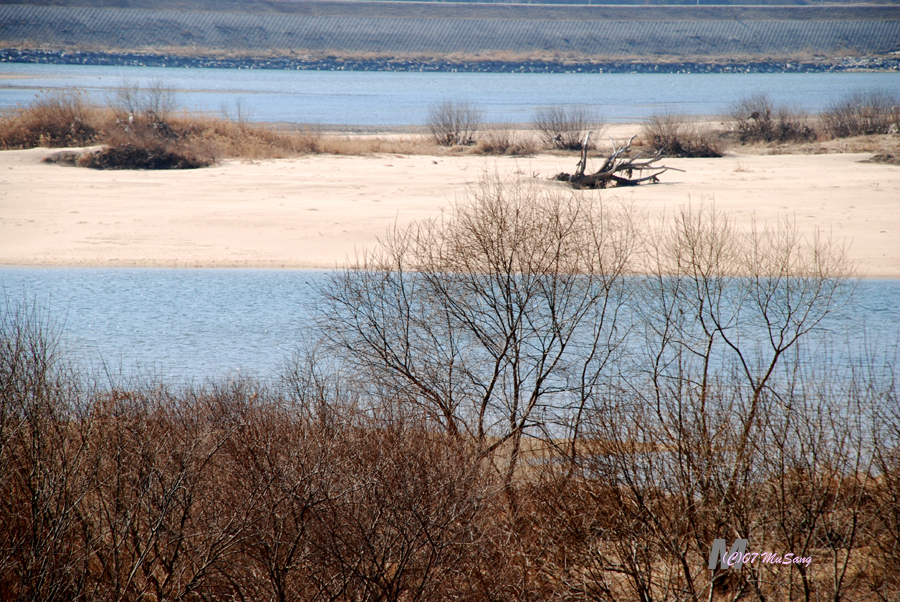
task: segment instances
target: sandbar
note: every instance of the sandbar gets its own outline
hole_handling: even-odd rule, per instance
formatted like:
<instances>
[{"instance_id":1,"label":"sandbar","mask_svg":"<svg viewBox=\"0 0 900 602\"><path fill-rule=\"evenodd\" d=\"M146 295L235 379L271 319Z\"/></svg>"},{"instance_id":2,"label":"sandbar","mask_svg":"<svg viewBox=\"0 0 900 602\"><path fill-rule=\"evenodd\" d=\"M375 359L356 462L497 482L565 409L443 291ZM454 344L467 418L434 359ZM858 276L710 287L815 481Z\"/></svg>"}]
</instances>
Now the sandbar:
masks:
<instances>
[{"instance_id":1,"label":"sandbar","mask_svg":"<svg viewBox=\"0 0 900 602\"><path fill-rule=\"evenodd\" d=\"M575 157L547 154L524 158L471 155L386 155L346 156L314 155L261 161L227 160L204 169L177 171L100 171L42 163L51 150L0 151L0 265L14 266L304 268L335 268L377 244L389 227L436 216L456 202L465 202L465 191L487 173L533 180L547 186L564 186L547 178L558 172L574 170ZM774 155L732 153L717 159L667 159L666 164L685 171L664 173L659 184L591 192L600 202L623 201L654 219L687 205L713 204L741 226L790 218L805 236L818 231L848 243L850 258L868 278L900 278L900 166L859 162L871 157L870 153Z\"/></svg>"}]
</instances>

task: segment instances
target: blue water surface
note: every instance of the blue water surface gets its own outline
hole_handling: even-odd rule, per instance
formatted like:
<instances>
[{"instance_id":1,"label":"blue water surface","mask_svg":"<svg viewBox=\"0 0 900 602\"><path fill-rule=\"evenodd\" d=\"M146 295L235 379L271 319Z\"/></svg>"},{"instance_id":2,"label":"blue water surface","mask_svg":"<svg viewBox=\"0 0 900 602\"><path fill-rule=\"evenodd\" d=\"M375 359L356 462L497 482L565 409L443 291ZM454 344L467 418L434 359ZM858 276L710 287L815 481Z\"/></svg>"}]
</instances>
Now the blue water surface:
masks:
<instances>
[{"instance_id":1,"label":"blue water surface","mask_svg":"<svg viewBox=\"0 0 900 602\"><path fill-rule=\"evenodd\" d=\"M0 268L0 294L12 302L26 301L44 311L53 323L62 327L65 347L87 366L127 374L137 371L176 382L216 379L237 375L267 378L277 377L294 350L315 341L312 316L319 297L314 285L322 282L328 272L311 270L209 269L50 268ZM895 345L900 327L900 280L866 280L861 283L854 306L822 325L833 332L839 344L845 338L874 348Z\"/></svg>"},{"instance_id":2,"label":"blue water surface","mask_svg":"<svg viewBox=\"0 0 900 602\"><path fill-rule=\"evenodd\" d=\"M137 371L175 381L215 379L237 374L266 377L276 375L309 328L310 282L323 274L316 271L298 271L219 269L128 269L0 268L0 288L9 301L29 303L46 312L52 323L62 328L66 348L91 368L127 374Z\"/></svg>"},{"instance_id":3,"label":"blue water surface","mask_svg":"<svg viewBox=\"0 0 900 602\"><path fill-rule=\"evenodd\" d=\"M146 86L156 80L178 92L178 105L191 111L235 114L235 101L240 98L251 120L311 124L424 125L429 106L447 99L467 100L483 109L486 122L530 123L536 108L558 105L586 105L607 121L633 121L668 112L715 116L727 113L735 103L757 94L766 94L775 102L816 113L853 90L883 89L900 95L900 75L893 73L649 74L552 74L314 71L214 69L26 64L1 64L0 69L0 110L30 103L45 90L81 88L93 102L104 104L119 86L128 85Z\"/></svg>"}]
</instances>

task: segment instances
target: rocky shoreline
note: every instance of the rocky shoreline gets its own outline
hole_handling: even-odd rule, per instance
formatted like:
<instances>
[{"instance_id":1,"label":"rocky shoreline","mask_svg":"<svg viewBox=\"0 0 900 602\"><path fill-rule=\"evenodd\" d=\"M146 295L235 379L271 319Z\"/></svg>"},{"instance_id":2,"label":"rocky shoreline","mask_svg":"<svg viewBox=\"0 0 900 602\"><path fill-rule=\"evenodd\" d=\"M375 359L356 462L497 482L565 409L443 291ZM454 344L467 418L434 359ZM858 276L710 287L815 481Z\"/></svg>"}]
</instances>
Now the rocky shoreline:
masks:
<instances>
[{"instance_id":1,"label":"rocky shoreline","mask_svg":"<svg viewBox=\"0 0 900 602\"><path fill-rule=\"evenodd\" d=\"M539 60L514 61L484 60L457 61L441 59L353 58L327 56L320 58L302 57L224 57L122 52L65 51L34 49L0 49L0 63L30 63L195 68L263 69L351 71L477 72L506 73L799 73L861 71L900 71L900 58L870 57L836 58L817 61L771 60L702 62L698 61L670 62L654 62L645 60L623 61L561 61Z\"/></svg>"}]
</instances>

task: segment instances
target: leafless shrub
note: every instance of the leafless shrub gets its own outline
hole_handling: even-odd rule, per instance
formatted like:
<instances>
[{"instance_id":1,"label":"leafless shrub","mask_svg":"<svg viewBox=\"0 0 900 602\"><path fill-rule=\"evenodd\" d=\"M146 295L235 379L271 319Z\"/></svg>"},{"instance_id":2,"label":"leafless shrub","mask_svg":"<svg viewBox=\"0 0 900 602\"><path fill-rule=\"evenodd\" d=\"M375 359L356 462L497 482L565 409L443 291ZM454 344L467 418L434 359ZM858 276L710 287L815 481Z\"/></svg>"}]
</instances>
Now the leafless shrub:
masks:
<instances>
[{"instance_id":1,"label":"leafless shrub","mask_svg":"<svg viewBox=\"0 0 900 602\"><path fill-rule=\"evenodd\" d=\"M787 423L780 413L786 403L795 409L810 389L794 400L800 386L777 375L796 374L795 355L825 317L842 309L854 287L842 248L823 240L804 241L789 223L765 231L740 231L711 209L685 213L647 237L648 278L639 296L638 319L645 329L640 341L648 355L635 359L641 373L613 384L597 397L603 400L589 413L586 446L597 445L606 453L586 455L578 473L592 475L589 487L613 493L618 512L600 517L616 535L589 566L607 576L605 587L625 598L652 597L675 587L697 600L711 589L732 595L770 596L762 584L770 582L761 563L739 574L705 568L712 539L745 537L760 545L783 547L797 554L806 552L796 541L772 540L770 521L780 515L774 498L760 484L771 477L768 467L794 464L763 461L760 454L788 449ZM804 483L835 477L828 471L832 461L854 461L866 446L820 450L821 462ZM809 435L831 441L836 423L828 421L795 433L807 454L816 444ZM802 415L815 417L812 407Z\"/></svg>"},{"instance_id":2,"label":"leafless shrub","mask_svg":"<svg viewBox=\"0 0 900 602\"><path fill-rule=\"evenodd\" d=\"M448 100L429 107L426 125L432 137L437 144L444 146L471 145L475 143L475 135L480 128L483 112L470 102L459 100Z\"/></svg>"},{"instance_id":3,"label":"leafless shrub","mask_svg":"<svg viewBox=\"0 0 900 602\"><path fill-rule=\"evenodd\" d=\"M876 523L872 530L875 549L874 557L882 560L875 563L869 574L869 587L880 601L888 601L900 591L900 411L896 391L890 390L884 395L883 403L878 405L873 418L876 424L880 426L875 433L874 459L876 471L879 476L874 487L876 499Z\"/></svg>"},{"instance_id":4,"label":"leafless shrub","mask_svg":"<svg viewBox=\"0 0 900 602\"><path fill-rule=\"evenodd\" d=\"M723 157L721 143L711 131L699 131L695 125L688 122L684 116L670 113L662 115L653 116L643 127L641 138L643 142L655 151L662 151L665 156L676 157Z\"/></svg>"},{"instance_id":5,"label":"leafless shrub","mask_svg":"<svg viewBox=\"0 0 900 602\"><path fill-rule=\"evenodd\" d=\"M746 99L736 104L731 111L732 127L738 141L742 143L765 142L765 143L804 142L817 140L817 134L807 116L784 106L775 106L768 97L762 95Z\"/></svg>"},{"instance_id":6,"label":"leafless shrub","mask_svg":"<svg viewBox=\"0 0 900 602\"><path fill-rule=\"evenodd\" d=\"M93 441L98 459L97 487L85 501L93 528L102 543L97 549L92 582L97 598L139 599L151 595L157 599L174 599L209 590L214 585L218 567L235 552L240 542L229 529L244 509L241 502L232 507L220 490L217 462L223 446L233 434L234 426L218 419L216 411L222 396L208 391L190 390L178 393L157 385L128 390L117 389L98 396L90 421L102 428Z\"/></svg>"},{"instance_id":7,"label":"leafless shrub","mask_svg":"<svg viewBox=\"0 0 900 602\"><path fill-rule=\"evenodd\" d=\"M841 138L857 136L896 133L900 132L900 100L896 95L884 90L857 91L840 100L831 104L821 116L824 130L832 137Z\"/></svg>"},{"instance_id":8,"label":"leafless shrub","mask_svg":"<svg viewBox=\"0 0 900 602\"><path fill-rule=\"evenodd\" d=\"M5 598L27 600L71 600L83 592L89 573L89 559L93 533L85 527L81 501L91 488L92 460L86 448L94 426L78 421L82 401L77 382L59 348L59 331L36 306L6 301L0 308L0 525L0 592ZM81 544L86 536L87 546Z\"/></svg>"},{"instance_id":9,"label":"leafless shrub","mask_svg":"<svg viewBox=\"0 0 900 602\"><path fill-rule=\"evenodd\" d=\"M420 420L401 411L365 414L330 385L334 378L301 366L291 372L296 395L243 381L177 390L154 384L137 384L104 391L81 391L62 369L52 332L38 313L17 310L3 313L0 354L0 494L0 591L7 600L45 600L236 599L355 599L359 595L393 600L438 598L463 588L464 563L480 536L476 528L491 488L471 446L426 428Z\"/></svg>"},{"instance_id":10,"label":"leafless shrub","mask_svg":"<svg viewBox=\"0 0 900 602\"><path fill-rule=\"evenodd\" d=\"M379 428L349 431L344 442L335 487L345 495L330 497L320 513L321 525L320 562L328 569L325 581L318 575L313 577L321 591L354 599L439 599L459 585L460 563L470 555L468 548L478 536L471 523L481 511L487 491L476 458L464 443L423 428L392 421Z\"/></svg>"},{"instance_id":11,"label":"leafless shrub","mask_svg":"<svg viewBox=\"0 0 900 602\"><path fill-rule=\"evenodd\" d=\"M546 146L551 149L568 150L581 150L584 138L589 131L597 131L602 127L597 115L587 107L579 105L573 106L563 106L555 105L537 110L533 119L534 126L539 132Z\"/></svg>"}]
</instances>

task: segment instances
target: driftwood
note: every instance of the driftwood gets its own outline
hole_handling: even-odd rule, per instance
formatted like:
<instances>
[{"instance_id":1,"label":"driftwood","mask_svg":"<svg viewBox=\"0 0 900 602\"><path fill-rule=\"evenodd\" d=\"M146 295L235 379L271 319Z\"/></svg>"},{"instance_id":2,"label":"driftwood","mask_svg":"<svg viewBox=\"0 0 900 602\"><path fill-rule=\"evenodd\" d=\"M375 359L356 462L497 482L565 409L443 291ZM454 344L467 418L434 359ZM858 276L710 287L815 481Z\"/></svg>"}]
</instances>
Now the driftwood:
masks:
<instances>
[{"instance_id":1,"label":"driftwood","mask_svg":"<svg viewBox=\"0 0 900 602\"><path fill-rule=\"evenodd\" d=\"M659 174L669 170L684 171L674 168L654 164L662 158L662 151L658 151L654 155L647 157L640 153L633 157L624 157L630 150L635 137L634 135L624 147L617 147L612 139L613 151L606 159L600 169L592 174L585 175L590 135L590 131L585 137L582 147L582 154L574 174L560 173L554 176L555 180L569 182L573 187L583 189L588 188L592 189L616 186L635 186L643 182L657 183Z\"/></svg>"}]
</instances>

